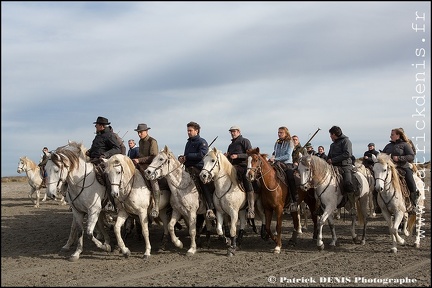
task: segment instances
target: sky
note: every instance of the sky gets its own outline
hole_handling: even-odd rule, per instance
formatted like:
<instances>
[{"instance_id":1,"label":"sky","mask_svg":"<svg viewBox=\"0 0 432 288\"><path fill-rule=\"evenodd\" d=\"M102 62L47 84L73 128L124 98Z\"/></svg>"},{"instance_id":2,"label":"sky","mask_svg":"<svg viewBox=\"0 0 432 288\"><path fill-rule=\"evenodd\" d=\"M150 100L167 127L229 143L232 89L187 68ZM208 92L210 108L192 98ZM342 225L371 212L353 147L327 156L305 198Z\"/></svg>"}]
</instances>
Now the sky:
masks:
<instances>
[{"instance_id":1,"label":"sky","mask_svg":"<svg viewBox=\"0 0 432 288\"><path fill-rule=\"evenodd\" d=\"M430 161L431 37L431 1L389 2L224 2L90 2L47 2L1 1L1 176L18 176L17 169L19 158L24 155L39 163L44 145L53 150L72 141L82 142L89 149L95 134L94 123L98 116L106 117L127 146L127 139L140 140L135 129L140 122L150 126L149 134L157 140L160 150L166 145L176 155L182 154L187 140L187 122L194 121L201 125L201 136L209 142L218 137L212 146L225 152L232 141L228 129L234 125L240 126L242 135L263 153L272 154L279 126L286 126L292 135L298 135L302 145L320 128L311 142L315 150L321 144L327 153L331 143L328 130L334 125L340 126L343 132L352 141L354 157L362 157L369 142L374 142L377 149L382 149L389 142L391 129L402 127L417 147L417 162Z\"/></svg>"}]
</instances>

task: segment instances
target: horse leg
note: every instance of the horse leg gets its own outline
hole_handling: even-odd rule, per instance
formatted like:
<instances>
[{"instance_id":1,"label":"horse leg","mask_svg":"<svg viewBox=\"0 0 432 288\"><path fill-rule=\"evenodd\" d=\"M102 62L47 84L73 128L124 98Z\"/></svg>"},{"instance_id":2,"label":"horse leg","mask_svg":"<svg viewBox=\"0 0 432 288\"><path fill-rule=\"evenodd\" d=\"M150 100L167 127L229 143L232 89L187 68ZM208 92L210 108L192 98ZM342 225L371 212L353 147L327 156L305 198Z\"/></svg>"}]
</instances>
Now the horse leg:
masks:
<instances>
[{"instance_id":1,"label":"horse leg","mask_svg":"<svg viewBox=\"0 0 432 288\"><path fill-rule=\"evenodd\" d=\"M334 221L333 214L329 214L328 219L328 223L331 233L332 237L332 241L330 242L329 246L333 248L336 246L337 239L335 227Z\"/></svg>"},{"instance_id":2,"label":"horse leg","mask_svg":"<svg viewBox=\"0 0 432 288\"><path fill-rule=\"evenodd\" d=\"M121 228L128 218L128 215L124 209L120 209L118 213L116 222L115 223L114 228L114 232L116 237L117 243L124 257L127 258L129 257L131 253L129 249L126 247L122 237Z\"/></svg>"},{"instance_id":3,"label":"horse leg","mask_svg":"<svg viewBox=\"0 0 432 288\"><path fill-rule=\"evenodd\" d=\"M404 213L403 217L403 221L402 230L403 234L408 237L409 235L410 237L410 233L407 228L408 222L408 217L407 213Z\"/></svg>"},{"instance_id":4,"label":"horse leg","mask_svg":"<svg viewBox=\"0 0 432 288\"><path fill-rule=\"evenodd\" d=\"M164 230L160 244L158 251L158 252L162 252L166 250L166 246L168 241L169 235L168 225L169 221L168 216L166 212L167 211L166 208L160 210L159 216L163 224L163 230Z\"/></svg>"},{"instance_id":5,"label":"horse leg","mask_svg":"<svg viewBox=\"0 0 432 288\"><path fill-rule=\"evenodd\" d=\"M360 244L363 245L367 244L366 243L366 227L368 220L368 206L367 206L369 201L368 200L368 196L365 197L361 198L360 199L359 203L360 203L359 215L358 215L360 220L362 220L358 222L363 223L363 225L362 236Z\"/></svg>"},{"instance_id":6,"label":"horse leg","mask_svg":"<svg viewBox=\"0 0 432 288\"><path fill-rule=\"evenodd\" d=\"M183 248L183 244L180 240L175 234L175 232L174 227L177 221L179 220L181 216L177 210L173 209L172 215L170 220L168 224L168 229L171 239L171 240L176 247L181 249ZM189 228L190 230L190 226L189 224Z\"/></svg>"},{"instance_id":7,"label":"horse leg","mask_svg":"<svg viewBox=\"0 0 432 288\"><path fill-rule=\"evenodd\" d=\"M301 233L297 231L301 230L300 213L297 211L290 213L293 220L293 223L294 227L291 239L287 242L291 246L296 246L297 244L297 238L298 234L302 234Z\"/></svg>"},{"instance_id":8,"label":"horse leg","mask_svg":"<svg viewBox=\"0 0 432 288\"><path fill-rule=\"evenodd\" d=\"M74 262L78 261L81 253L82 253L83 249L83 245L84 225L83 226L84 218L84 214L74 211L74 217L76 233L77 241L77 247L74 253L69 257L69 261Z\"/></svg>"},{"instance_id":9,"label":"horse leg","mask_svg":"<svg viewBox=\"0 0 432 288\"><path fill-rule=\"evenodd\" d=\"M151 251L151 245L149 237L148 219L147 210L148 209L143 209L139 215L139 218L142 230L142 235L144 239L145 245L145 252L143 256L144 259L146 259L150 257Z\"/></svg>"},{"instance_id":10,"label":"horse leg","mask_svg":"<svg viewBox=\"0 0 432 288\"><path fill-rule=\"evenodd\" d=\"M237 246L240 247L241 247L242 242L244 234L245 234L245 230L247 223L245 210L240 210L238 213L240 221L240 229L239 234L237 238ZM254 220L253 218L252 220Z\"/></svg>"},{"instance_id":11,"label":"horse leg","mask_svg":"<svg viewBox=\"0 0 432 288\"><path fill-rule=\"evenodd\" d=\"M40 207L40 190L38 187L35 192L36 192L36 205L33 207L38 208Z\"/></svg>"},{"instance_id":12,"label":"horse leg","mask_svg":"<svg viewBox=\"0 0 432 288\"><path fill-rule=\"evenodd\" d=\"M61 251L64 252L69 251L72 245L76 242L77 236L77 225L75 220L75 216L73 215L69 237L66 244L61 248Z\"/></svg>"},{"instance_id":13,"label":"horse leg","mask_svg":"<svg viewBox=\"0 0 432 288\"><path fill-rule=\"evenodd\" d=\"M103 223L104 223L103 218L104 216L103 211L94 211L89 213L88 214L87 223L87 227L86 232L88 239L89 239L99 248L107 252L111 252L111 247L109 243L109 236L105 228ZM105 242L103 243L96 238L93 233L96 225L97 225L99 232L102 233L104 238Z\"/></svg>"},{"instance_id":14,"label":"horse leg","mask_svg":"<svg viewBox=\"0 0 432 288\"><path fill-rule=\"evenodd\" d=\"M47 198L47 194L45 192L43 199L42 198L41 202L45 202Z\"/></svg>"},{"instance_id":15,"label":"horse leg","mask_svg":"<svg viewBox=\"0 0 432 288\"><path fill-rule=\"evenodd\" d=\"M283 210L283 206L281 207L277 207L275 212L276 212L277 217L276 230L277 234L276 239L276 246L274 250L275 255L276 254L280 254L282 246L282 239L281 241L282 233L282 220ZM293 220L295 221L296 220L293 216Z\"/></svg>"},{"instance_id":16,"label":"horse leg","mask_svg":"<svg viewBox=\"0 0 432 288\"><path fill-rule=\"evenodd\" d=\"M321 216L318 221L318 227L317 242L317 246L319 250L324 250L324 244L322 240L322 230L324 225L326 221L334 210L332 209L328 209L329 205L328 205Z\"/></svg>"},{"instance_id":17,"label":"horse leg","mask_svg":"<svg viewBox=\"0 0 432 288\"><path fill-rule=\"evenodd\" d=\"M271 222L273 214L273 211L270 209L266 209L265 212L265 216L266 220L265 225L265 229L267 234L270 238L271 239L276 243L277 240L273 233L272 234L271 227Z\"/></svg>"},{"instance_id":18,"label":"horse leg","mask_svg":"<svg viewBox=\"0 0 432 288\"><path fill-rule=\"evenodd\" d=\"M191 241L191 244L189 249L186 254L186 256L191 256L195 254L197 249L196 240L196 227L197 217L196 210L194 214L194 212L190 212L188 216L188 219L185 219L186 223L188 223L189 233Z\"/></svg>"},{"instance_id":19,"label":"horse leg","mask_svg":"<svg viewBox=\"0 0 432 288\"><path fill-rule=\"evenodd\" d=\"M397 245L398 229L399 223L400 225L401 218L402 217L398 216L399 221L392 221L391 215L390 214L386 207L385 209L382 209L382 214L386 221L388 225L389 229L389 233L392 244L392 248L389 251L395 254L397 253Z\"/></svg>"},{"instance_id":20,"label":"horse leg","mask_svg":"<svg viewBox=\"0 0 432 288\"><path fill-rule=\"evenodd\" d=\"M36 190L35 188L31 188L31 189L28 195L29 198L34 205L34 207L36 207L36 203L33 198L33 195Z\"/></svg>"}]
</instances>

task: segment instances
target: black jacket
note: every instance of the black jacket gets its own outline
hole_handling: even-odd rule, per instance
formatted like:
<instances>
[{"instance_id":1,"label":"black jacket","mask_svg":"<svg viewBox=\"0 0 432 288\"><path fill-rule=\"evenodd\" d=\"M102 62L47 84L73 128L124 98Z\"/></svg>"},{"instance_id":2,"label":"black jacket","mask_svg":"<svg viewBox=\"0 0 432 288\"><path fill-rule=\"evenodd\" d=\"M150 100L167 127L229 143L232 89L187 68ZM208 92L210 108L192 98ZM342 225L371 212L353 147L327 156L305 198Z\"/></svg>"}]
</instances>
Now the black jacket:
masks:
<instances>
[{"instance_id":1,"label":"black jacket","mask_svg":"<svg viewBox=\"0 0 432 288\"><path fill-rule=\"evenodd\" d=\"M109 158L113 155L117 154L121 154L121 150L118 142L113 133L107 129L107 128L97 133L95 137L89 150L89 157L93 159L98 158L102 156L105 158Z\"/></svg>"},{"instance_id":2,"label":"black jacket","mask_svg":"<svg viewBox=\"0 0 432 288\"><path fill-rule=\"evenodd\" d=\"M228 158L233 165L237 165L245 167L247 166L247 158L248 156L246 152L247 150L252 148L250 141L246 138L245 138L241 135L240 135L236 138L231 140L232 142L228 147L227 151L229 155L236 154L237 154L238 158L234 159Z\"/></svg>"},{"instance_id":3,"label":"black jacket","mask_svg":"<svg viewBox=\"0 0 432 288\"><path fill-rule=\"evenodd\" d=\"M332 165L337 166L348 166L353 164L352 159L352 144L348 137L343 134L337 138L330 146L329 153L328 151L327 159L331 159L332 163Z\"/></svg>"},{"instance_id":4,"label":"black jacket","mask_svg":"<svg viewBox=\"0 0 432 288\"><path fill-rule=\"evenodd\" d=\"M394 142L390 141L385 147L382 152L387 154L391 154L393 156L398 156L398 161L394 163L399 167L405 168L409 168L409 163L413 162L415 155L411 145L401 139L399 139Z\"/></svg>"}]
</instances>

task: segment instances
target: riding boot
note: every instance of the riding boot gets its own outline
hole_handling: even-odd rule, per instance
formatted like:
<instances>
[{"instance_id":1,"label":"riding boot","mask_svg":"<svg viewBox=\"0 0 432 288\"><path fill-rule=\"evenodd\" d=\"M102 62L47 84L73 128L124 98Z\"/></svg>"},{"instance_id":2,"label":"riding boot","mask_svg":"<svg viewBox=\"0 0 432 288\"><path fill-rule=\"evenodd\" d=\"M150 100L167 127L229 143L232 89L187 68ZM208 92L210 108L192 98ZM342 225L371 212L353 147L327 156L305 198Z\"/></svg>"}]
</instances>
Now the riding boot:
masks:
<instances>
[{"instance_id":1,"label":"riding boot","mask_svg":"<svg viewBox=\"0 0 432 288\"><path fill-rule=\"evenodd\" d=\"M206 218L211 221L216 219L216 217L213 211L214 210L213 197L211 190L209 186L205 184L202 184L201 186L204 198L207 205L207 209Z\"/></svg>"},{"instance_id":2,"label":"riding boot","mask_svg":"<svg viewBox=\"0 0 432 288\"><path fill-rule=\"evenodd\" d=\"M247 193L248 209L247 218L250 219L254 219L255 215L254 208L255 202L255 198L254 191L250 191L248 192Z\"/></svg>"},{"instance_id":3,"label":"riding boot","mask_svg":"<svg viewBox=\"0 0 432 288\"><path fill-rule=\"evenodd\" d=\"M150 215L155 218L159 216L159 209L160 197L160 193L159 184L157 180L152 180L151 183L152 188L152 192L154 199L155 204L153 207Z\"/></svg>"},{"instance_id":4,"label":"riding boot","mask_svg":"<svg viewBox=\"0 0 432 288\"><path fill-rule=\"evenodd\" d=\"M47 181L47 177L44 177L42 180L42 188L46 188L47 186L46 185Z\"/></svg>"},{"instance_id":5,"label":"riding boot","mask_svg":"<svg viewBox=\"0 0 432 288\"><path fill-rule=\"evenodd\" d=\"M350 203L352 208L351 209L350 213L351 215L355 215L356 214L355 203L355 196L354 192L350 191L351 192L345 192L347 193L347 197Z\"/></svg>"},{"instance_id":6,"label":"riding boot","mask_svg":"<svg viewBox=\"0 0 432 288\"><path fill-rule=\"evenodd\" d=\"M382 213L381 209L378 204L377 201L378 192L375 189L373 192L373 198L374 210L376 214L380 214Z\"/></svg>"},{"instance_id":7,"label":"riding boot","mask_svg":"<svg viewBox=\"0 0 432 288\"><path fill-rule=\"evenodd\" d=\"M411 214L415 214L416 209L417 205L417 203L419 195L419 191L417 189L414 193L410 192L410 198L412 206L412 209L408 212Z\"/></svg>"}]
</instances>

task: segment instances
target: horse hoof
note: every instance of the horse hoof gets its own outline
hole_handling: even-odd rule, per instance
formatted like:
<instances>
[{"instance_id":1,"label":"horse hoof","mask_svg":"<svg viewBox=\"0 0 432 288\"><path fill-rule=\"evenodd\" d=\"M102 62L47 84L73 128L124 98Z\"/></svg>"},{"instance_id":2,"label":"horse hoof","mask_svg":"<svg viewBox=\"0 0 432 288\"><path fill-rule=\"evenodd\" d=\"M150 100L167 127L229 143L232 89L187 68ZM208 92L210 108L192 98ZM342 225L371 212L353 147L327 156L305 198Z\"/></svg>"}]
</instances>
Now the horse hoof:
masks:
<instances>
[{"instance_id":1,"label":"horse hoof","mask_svg":"<svg viewBox=\"0 0 432 288\"><path fill-rule=\"evenodd\" d=\"M129 258L130 254L131 255L130 251L129 251L125 253L123 253L123 255L126 259Z\"/></svg>"},{"instance_id":2,"label":"horse hoof","mask_svg":"<svg viewBox=\"0 0 432 288\"><path fill-rule=\"evenodd\" d=\"M317 246L317 247L319 251L323 251L324 249L324 244L323 244L319 246Z\"/></svg>"},{"instance_id":3,"label":"horse hoof","mask_svg":"<svg viewBox=\"0 0 432 288\"><path fill-rule=\"evenodd\" d=\"M361 245L365 245L366 243L365 239L364 241L363 239L361 242Z\"/></svg>"},{"instance_id":4,"label":"horse hoof","mask_svg":"<svg viewBox=\"0 0 432 288\"><path fill-rule=\"evenodd\" d=\"M391 253L396 254L397 254L397 248L391 248L390 251Z\"/></svg>"},{"instance_id":5,"label":"horse hoof","mask_svg":"<svg viewBox=\"0 0 432 288\"><path fill-rule=\"evenodd\" d=\"M413 247L418 249L419 247L420 249L420 243L415 243L414 242Z\"/></svg>"},{"instance_id":6,"label":"horse hoof","mask_svg":"<svg viewBox=\"0 0 432 288\"><path fill-rule=\"evenodd\" d=\"M148 260L150 257L150 255L148 255L144 254L143 257L144 260Z\"/></svg>"},{"instance_id":7,"label":"horse hoof","mask_svg":"<svg viewBox=\"0 0 432 288\"><path fill-rule=\"evenodd\" d=\"M189 252L189 250L186 254L187 258L188 257L194 256L195 253L193 252Z\"/></svg>"},{"instance_id":8,"label":"horse hoof","mask_svg":"<svg viewBox=\"0 0 432 288\"><path fill-rule=\"evenodd\" d=\"M71 262L77 262L79 260L79 256L71 256L71 258L70 256L68 260Z\"/></svg>"}]
</instances>

